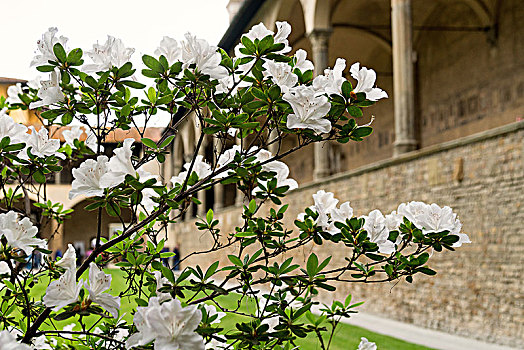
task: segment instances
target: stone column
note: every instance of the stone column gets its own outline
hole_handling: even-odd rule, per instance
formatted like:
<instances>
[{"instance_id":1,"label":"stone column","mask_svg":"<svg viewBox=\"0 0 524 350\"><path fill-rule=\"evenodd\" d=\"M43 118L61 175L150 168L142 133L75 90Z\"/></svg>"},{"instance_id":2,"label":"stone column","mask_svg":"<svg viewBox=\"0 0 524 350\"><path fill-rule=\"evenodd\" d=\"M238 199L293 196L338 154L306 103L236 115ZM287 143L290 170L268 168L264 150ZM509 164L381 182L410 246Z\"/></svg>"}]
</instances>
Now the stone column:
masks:
<instances>
[{"instance_id":1,"label":"stone column","mask_svg":"<svg viewBox=\"0 0 524 350\"><path fill-rule=\"evenodd\" d=\"M411 0L391 0L392 49L393 59L394 107L395 131L394 155L399 155L416 149L417 143L415 135L414 81L413 65L412 32Z\"/></svg>"},{"instance_id":2,"label":"stone column","mask_svg":"<svg viewBox=\"0 0 524 350\"><path fill-rule=\"evenodd\" d=\"M49 240L48 245L49 249L53 251L53 255L59 248L64 254L66 249L68 248L65 246L68 242L64 242L64 224L63 224L59 226L57 222L53 219L49 224L50 226L52 236L54 234L53 238L49 239L49 237L41 237L44 238L48 238Z\"/></svg>"},{"instance_id":3,"label":"stone column","mask_svg":"<svg viewBox=\"0 0 524 350\"><path fill-rule=\"evenodd\" d=\"M214 195L214 204L213 209L215 212L218 211L224 207L223 197L224 187L222 184L218 183L213 187ZM213 139L214 145L214 147L219 153L221 148L221 144L218 139Z\"/></svg>"},{"instance_id":4,"label":"stone column","mask_svg":"<svg viewBox=\"0 0 524 350\"><path fill-rule=\"evenodd\" d=\"M268 151L269 151L274 155L276 155L279 150L279 144L278 142L274 142L268 146ZM278 137L278 133L276 129L273 129L269 135L268 141L271 141L277 138Z\"/></svg>"},{"instance_id":5,"label":"stone column","mask_svg":"<svg viewBox=\"0 0 524 350\"><path fill-rule=\"evenodd\" d=\"M206 213L207 213L206 206L206 194L205 190L202 190L197 193L197 197L198 199L201 203L198 207L197 211L197 215L202 216L200 217L205 217ZM203 156L204 160L205 158L205 151L207 140L208 139L204 139L200 148L198 154Z\"/></svg>"},{"instance_id":6,"label":"stone column","mask_svg":"<svg viewBox=\"0 0 524 350\"><path fill-rule=\"evenodd\" d=\"M325 69L328 68L329 62L328 50L329 40L332 30L330 29L316 29L308 34L312 47L312 56L315 67L314 74L315 76L323 74ZM329 144L317 142L318 143L314 143L314 169L313 174L314 180L320 179L330 175L329 162L328 163L329 148Z\"/></svg>"},{"instance_id":7,"label":"stone column","mask_svg":"<svg viewBox=\"0 0 524 350\"><path fill-rule=\"evenodd\" d=\"M243 204L244 200L244 194L237 188L236 187L235 200L235 204L236 206L240 206ZM240 139L236 138L235 139L235 143L242 148L242 143Z\"/></svg>"}]
</instances>

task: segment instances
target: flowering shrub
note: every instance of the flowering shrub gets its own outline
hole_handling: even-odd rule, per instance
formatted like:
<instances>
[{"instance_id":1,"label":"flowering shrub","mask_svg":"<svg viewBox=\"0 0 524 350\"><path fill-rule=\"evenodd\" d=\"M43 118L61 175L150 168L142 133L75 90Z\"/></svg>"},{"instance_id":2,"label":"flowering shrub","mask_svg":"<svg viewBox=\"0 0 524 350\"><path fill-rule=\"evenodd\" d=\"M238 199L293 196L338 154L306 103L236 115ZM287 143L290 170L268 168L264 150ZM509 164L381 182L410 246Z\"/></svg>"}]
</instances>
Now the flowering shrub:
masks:
<instances>
[{"instance_id":1,"label":"flowering shrub","mask_svg":"<svg viewBox=\"0 0 524 350\"><path fill-rule=\"evenodd\" d=\"M68 39L58 36L56 27L43 34L31 65L50 74L49 80L37 80L8 88L8 98L0 100L1 212L0 216L1 348L35 349L293 349L297 339L312 334L325 350L342 317L349 317L360 303L352 304L350 298L321 307L321 316L311 313L320 293L329 294L338 282L377 283L404 279L411 283L416 274L436 274L427 264L432 252L450 250L470 242L454 212L449 208L417 202L399 204L398 210L384 216L378 209L357 218L349 202L339 204L332 192L317 191L310 206L294 220L294 228L286 227L283 222L288 206L281 203L287 192L299 187L282 158L317 141L360 142L372 133L371 125L358 125L364 109L388 95L375 85L376 72L354 63L349 72L357 82L355 89L344 76L346 61L338 58L335 67L313 78L313 66L302 49L291 55L287 38L292 30L286 22L277 22L277 34L258 23L243 37L235 50L235 58L188 33L182 42L164 36L154 55L142 55L144 66L141 78L129 61L134 49L126 48L122 41L110 36L103 45L95 44L90 52L67 48ZM188 266L177 275L161 262L171 254L161 252L166 242L161 233L182 217L192 203L200 205L196 194L219 184L235 184L243 196L242 223L232 232L223 232L212 210L196 222L194 235L210 235L213 246L190 255L214 253L234 249L226 265ZM54 237L39 237L43 220L54 220L60 227L73 211L46 199L46 182L68 162L80 160L81 164L73 169L73 181L69 197L84 196L90 200L85 210L98 211L98 222L85 222L97 231L94 250L78 267L75 248L70 245L61 260L52 260L46 244ZM191 158L176 176L165 180L145 170L148 162L163 162L182 122L195 117L201 132ZM304 265L282 255L308 245L325 244L343 245L347 254L343 264L333 264L330 257L324 260L311 253ZM136 129L144 149L142 157L133 156L134 139L125 139L110 157L103 154L103 144L110 133L118 129ZM18 124L8 115L12 110L33 108L42 124L40 128ZM171 117L158 143L144 137L147 128L161 112ZM126 280L118 296L109 295L112 278L101 268L115 262ZM108 238L101 236L101 217L103 212L121 219L124 228ZM40 269L27 270L22 267L36 250L45 256ZM203 157L200 151L205 138L217 145L211 160ZM39 199L35 205L43 212L38 219L30 215L29 192ZM242 315L233 329L223 328L222 321L225 315ZM121 314L121 303L130 304L134 310L132 319ZM295 148L284 150L281 143L290 137L297 140ZM236 308L224 304L224 295L233 295L238 301ZM358 349L376 349L375 345L364 338ZM65 144L50 135L61 127ZM70 320L76 327L58 327L55 321ZM124 220L122 210L131 211L131 222ZM261 208L271 201L273 207L264 215ZM34 293L38 286L45 286L45 295Z\"/></svg>"}]
</instances>

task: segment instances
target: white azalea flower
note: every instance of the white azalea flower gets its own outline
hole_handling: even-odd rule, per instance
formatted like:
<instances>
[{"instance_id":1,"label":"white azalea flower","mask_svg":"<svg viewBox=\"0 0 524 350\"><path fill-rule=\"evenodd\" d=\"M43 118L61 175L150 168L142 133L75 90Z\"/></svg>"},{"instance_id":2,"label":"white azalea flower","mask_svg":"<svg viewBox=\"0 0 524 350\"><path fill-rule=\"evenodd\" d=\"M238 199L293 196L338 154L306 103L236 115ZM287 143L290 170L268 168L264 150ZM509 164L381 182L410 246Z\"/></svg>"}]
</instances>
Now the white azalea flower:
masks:
<instances>
[{"instance_id":1,"label":"white azalea flower","mask_svg":"<svg viewBox=\"0 0 524 350\"><path fill-rule=\"evenodd\" d=\"M164 301L172 299L170 293L160 292L159 289L170 286L169 280L167 278L163 277L161 272L159 271L154 271L153 274L155 276L156 284L156 295L158 298L160 303Z\"/></svg>"},{"instance_id":2,"label":"white azalea flower","mask_svg":"<svg viewBox=\"0 0 524 350\"><path fill-rule=\"evenodd\" d=\"M242 150L240 146L238 145L233 145L231 148L226 150L218 157L216 169L219 170L226 166L233 161L235 156L238 151L239 154ZM216 176L216 178L223 178L227 176L227 171L221 173Z\"/></svg>"},{"instance_id":3,"label":"white azalea flower","mask_svg":"<svg viewBox=\"0 0 524 350\"><path fill-rule=\"evenodd\" d=\"M274 43L277 44L281 43L284 44L284 48L281 50L274 53L284 54L292 50L289 45L288 38L291 32L291 26L286 22L276 22L277 32L276 34L272 31L266 28L262 22L255 25L244 35L252 41L254 42L256 39L261 40L269 35L274 35ZM250 70L253 65L255 61L253 60L245 64L239 66L238 70L242 72L246 72ZM244 47L242 43L239 43L235 48L235 56L238 58L245 57L246 55L240 52L240 48Z\"/></svg>"},{"instance_id":4,"label":"white azalea flower","mask_svg":"<svg viewBox=\"0 0 524 350\"><path fill-rule=\"evenodd\" d=\"M23 104L23 101L20 99L19 94L23 94L21 83L17 83L16 85L12 85L8 87L7 92L8 98L7 96L6 102L10 104Z\"/></svg>"},{"instance_id":5,"label":"white azalea flower","mask_svg":"<svg viewBox=\"0 0 524 350\"><path fill-rule=\"evenodd\" d=\"M112 277L110 274L105 274L95 263L91 262L89 270L89 283L85 283L85 286L89 293L89 299L99 305L110 313L114 318L118 318L118 310L120 307L120 298L109 294L110 293L103 293L110 289Z\"/></svg>"},{"instance_id":6,"label":"white azalea flower","mask_svg":"<svg viewBox=\"0 0 524 350\"><path fill-rule=\"evenodd\" d=\"M33 348L28 345L21 343L16 340L16 336L9 331L7 330L4 330L0 331L0 345L2 350L30 350Z\"/></svg>"},{"instance_id":7,"label":"white azalea flower","mask_svg":"<svg viewBox=\"0 0 524 350\"><path fill-rule=\"evenodd\" d=\"M160 43L159 47L154 52L157 57L164 55L170 65L174 64L175 62L180 60L181 56L181 52L182 48L178 44L177 40L167 36L164 36Z\"/></svg>"},{"instance_id":8,"label":"white azalea flower","mask_svg":"<svg viewBox=\"0 0 524 350\"><path fill-rule=\"evenodd\" d=\"M30 65L31 67L36 66L49 65L48 61L56 61L56 57L53 51L53 48L56 43L60 43L65 49L68 39L62 36L58 37L55 36L58 31L57 27L50 27L47 32L43 34L41 39L37 41L37 53L33 59Z\"/></svg>"},{"instance_id":9,"label":"white azalea flower","mask_svg":"<svg viewBox=\"0 0 524 350\"><path fill-rule=\"evenodd\" d=\"M123 146L114 150L114 156L109 161L107 165L109 172L103 175L100 179L100 184L102 188L106 188L113 187L123 182L126 175L136 176L137 172L134 167L131 160L132 154L132 144L134 143L134 139L128 138L123 141Z\"/></svg>"},{"instance_id":10,"label":"white azalea flower","mask_svg":"<svg viewBox=\"0 0 524 350\"><path fill-rule=\"evenodd\" d=\"M42 300L47 307L54 307L53 311L57 311L66 306L77 301L78 301L79 294L82 288L83 281L76 282L76 269L67 269L65 273L57 280L52 281L47 288L46 293Z\"/></svg>"},{"instance_id":11,"label":"white azalea flower","mask_svg":"<svg viewBox=\"0 0 524 350\"><path fill-rule=\"evenodd\" d=\"M231 88L233 88L234 84L234 80L232 75L227 75L227 76L218 80L218 84L219 83L216 87L216 93L228 93ZM237 90L236 86L231 93L235 94Z\"/></svg>"},{"instance_id":12,"label":"white azalea flower","mask_svg":"<svg viewBox=\"0 0 524 350\"><path fill-rule=\"evenodd\" d=\"M202 155L198 155L195 159L192 170L192 172L195 172L198 177L198 179L202 179L208 176L212 173L211 166L204 160ZM189 162L184 165L184 170L177 175L171 178L171 183L172 181L173 186L178 183L182 185L188 175L188 171L191 165L191 162Z\"/></svg>"},{"instance_id":13,"label":"white azalea flower","mask_svg":"<svg viewBox=\"0 0 524 350\"><path fill-rule=\"evenodd\" d=\"M359 70L360 64L359 62L353 64L350 68L350 72L352 77L358 82L356 87L352 91L356 93L362 92L366 94L366 99L372 101L376 101L380 99L388 97L387 93L379 88L374 87L376 79L376 74L374 70L363 67Z\"/></svg>"},{"instance_id":14,"label":"white azalea flower","mask_svg":"<svg viewBox=\"0 0 524 350\"><path fill-rule=\"evenodd\" d=\"M289 64L280 62L266 61L263 66L266 69L263 73L265 78L271 78L274 83L279 86L284 93L297 84L299 78L292 72L292 68Z\"/></svg>"},{"instance_id":15,"label":"white azalea flower","mask_svg":"<svg viewBox=\"0 0 524 350\"><path fill-rule=\"evenodd\" d=\"M319 214L317 219L316 224L322 227L326 230L329 226L328 220L329 222L328 214L332 212L336 207L339 200L335 198L333 192L325 192L324 190L319 190L313 196L314 201L314 205L310 209L314 210Z\"/></svg>"},{"instance_id":16,"label":"white azalea flower","mask_svg":"<svg viewBox=\"0 0 524 350\"><path fill-rule=\"evenodd\" d=\"M289 46L288 38L291 32L291 26L286 22L281 22L277 21L276 23L277 31L276 35L273 31L266 28L262 22L253 26L245 35L248 38L252 41L255 41L255 39L261 40L270 35L274 35L274 43L277 44L282 43L286 46L281 50L276 53L286 53L292 50ZM238 51L239 46L236 50L237 56L239 56Z\"/></svg>"},{"instance_id":17,"label":"white azalea flower","mask_svg":"<svg viewBox=\"0 0 524 350\"><path fill-rule=\"evenodd\" d=\"M309 70L314 70L314 66L312 62L308 60L307 59L307 53L304 49L300 49L295 52L295 61L296 59L294 66L295 69L299 69L301 72L305 72Z\"/></svg>"},{"instance_id":18,"label":"white azalea flower","mask_svg":"<svg viewBox=\"0 0 524 350\"><path fill-rule=\"evenodd\" d=\"M392 254L395 250L395 244L388 240L389 235L389 231L386 225L386 220L382 213L378 210L373 210L368 216L364 216L365 223L363 228L367 231L369 240L372 242L377 244L379 252L385 254Z\"/></svg>"},{"instance_id":19,"label":"white azalea flower","mask_svg":"<svg viewBox=\"0 0 524 350\"><path fill-rule=\"evenodd\" d=\"M11 271L6 261L0 261L0 275L4 274L11 273Z\"/></svg>"},{"instance_id":20,"label":"white azalea flower","mask_svg":"<svg viewBox=\"0 0 524 350\"><path fill-rule=\"evenodd\" d=\"M92 130L88 130L90 131L87 131L87 135L85 140L84 142L85 146L92 150L94 153L98 152L98 141L97 136ZM100 144L100 152L104 152L104 147Z\"/></svg>"},{"instance_id":21,"label":"white azalea flower","mask_svg":"<svg viewBox=\"0 0 524 350\"><path fill-rule=\"evenodd\" d=\"M472 243L466 234L460 232L462 228L462 223L458 220L456 212L455 214L450 207L446 206L442 208L435 204L434 203L430 205L422 202L401 203L398 208L398 213L404 216L423 232L425 234L447 231L459 237L459 241L453 244L453 247L459 247L464 243Z\"/></svg>"},{"instance_id":22,"label":"white azalea flower","mask_svg":"<svg viewBox=\"0 0 524 350\"><path fill-rule=\"evenodd\" d=\"M104 196L104 187L101 180L110 170L108 156L101 155L103 156L98 156L96 161L92 159L88 159L81 163L80 167L72 170L73 177L72 188L69 193L69 199L72 199L79 195L83 195L87 197L100 196Z\"/></svg>"},{"instance_id":23,"label":"white azalea flower","mask_svg":"<svg viewBox=\"0 0 524 350\"><path fill-rule=\"evenodd\" d=\"M72 323L67 325L62 328L63 331L69 332L73 331L76 325L75 323Z\"/></svg>"},{"instance_id":24,"label":"white azalea flower","mask_svg":"<svg viewBox=\"0 0 524 350\"><path fill-rule=\"evenodd\" d=\"M385 217L386 221L386 226L389 231L395 231L399 229L400 225L403 221L403 216L399 214L395 211L390 212L392 213L386 215Z\"/></svg>"},{"instance_id":25,"label":"white azalea flower","mask_svg":"<svg viewBox=\"0 0 524 350\"><path fill-rule=\"evenodd\" d=\"M330 213L331 218L333 221L345 223L347 218L348 219L349 219L353 217L353 209L350 205L350 202L345 202L340 205L340 208L334 208Z\"/></svg>"},{"instance_id":26,"label":"white azalea flower","mask_svg":"<svg viewBox=\"0 0 524 350\"><path fill-rule=\"evenodd\" d=\"M6 113L7 108L3 108L5 109L0 110L0 140L7 136L11 138L11 143L20 143L25 142L27 135L27 128L25 125L17 123Z\"/></svg>"},{"instance_id":27,"label":"white azalea flower","mask_svg":"<svg viewBox=\"0 0 524 350\"><path fill-rule=\"evenodd\" d=\"M274 32L266 28L266 26L261 22L252 27L245 35L248 38L252 41L256 39L261 40L267 36L272 34L273 36Z\"/></svg>"},{"instance_id":28,"label":"white azalea flower","mask_svg":"<svg viewBox=\"0 0 524 350\"><path fill-rule=\"evenodd\" d=\"M39 90L41 87L41 76L36 76L33 80L29 80L27 83L27 86L32 89L37 90Z\"/></svg>"},{"instance_id":29,"label":"white azalea flower","mask_svg":"<svg viewBox=\"0 0 524 350\"><path fill-rule=\"evenodd\" d=\"M324 118L328 113L330 109L330 104L326 96L317 96L315 91L312 87L298 86L297 87L284 94L283 99L289 103L293 110L293 114L288 115L287 120L287 127L291 129L295 129L299 128L310 129L318 133L328 133L331 129L331 125L330 121Z\"/></svg>"},{"instance_id":30,"label":"white azalea flower","mask_svg":"<svg viewBox=\"0 0 524 350\"><path fill-rule=\"evenodd\" d=\"M0 237L5 236L9 246L23 250L27 256L33 252L35 246L45 249L47 248L46 241L35 237L38 232L38 228L34 226L29 218L25 217L20 220L18 214L12 210L4 214L0 214Z\"/></svg>"},{"instance_id":31,"label":"white azalea flower","mask_svg":"<svg viewBox=\"0 0 524 350\"><path fill-rule=\"evenodd\" d=\"M34 349L41 350L51 350L53 349L49 343L48 344L47 339L45 335L41 335L41 336L33 338L32 341L32 345Z\"/></svg>"},{"instance_id":32,"label":"white azalea flower","mask_svg":"<svg viewBox=\"0 0 524 350\"><path fill-rule=\"evenodd\" d=\"M61 75L59 70L55 69L50 75L50 80L42 81L41 86L37 94L40 100L35 102L31 102L29 106L30 109L34 109L45 106L49 106L56 103L63 101L65 97L59 84L60 83Z\"/></svg>"},{"instance_id":33,"label":"white azalea flower","mask_svg":"<svg viewBox=\"0 0 524 350\"><path fill-rule=\"evenodd\" d=\"M358 347L357 350L377 350L377 347L375 343L371 342L370 342L364 337L362 337Z\"/></svg>"},{"instance_id":34,"label":"white azalea flower","mask_svg":"<svg viewBox=\"0 0 524 350\"><path fill-rule=\"evenodd\" d=\"M29 159L27 152L28 149L31 148L30 152L34 155L38 157L42 157L55 156L63 159L66 157L61 153L57 151L60 147L60 140L56 139L49 139L48 132L46 128L42 126L37 132L34 126L30 126L31 134L27 134L25 139L26 147L20 152L18 156L23 159Z\"/></svg>"},{"instance_id":35,"label":"white azalea flower","mask_svg":"<svg viewBox=\"0 0 524 350\"><path fill-rule=\"evenodd\" d=\"M127 349L147 344L154 340L154 350L171 350L175 349L194 350L205 350L203 338L195 332L202 318L201 311L195 306L182 307L181 302L176 299L160 304L158 298L154 297L149 300L149 306L145 307L138 307L134 317L134 322L139 332L132 335L126 342Z\"/></svg>"},{"instance_id":36,"label":"white azalea flower","mask_svg":"<svg viewBox=\"0 0 524 350\"><path fill-rule=\"evenodd\" d=\"M228 345L224 343L226 342L221 342L214 338L212 338L209 342L205 344L205 350L218 350L223 349Z\"/></svg>"},{"instance_id":37,"label":"white azalea flower","mask_svg":"<svg viewBox=\"0 0 524 350\"><path fill-rule=\"evenodd\" d=\"M55 265L66 269L75 269L77 257L76 256L76 251L73 245L68 243L68 247L62 258L55 263Z\"/></svg>"},{"instance_id":38,"label":"white azalea flower","mask_svg":"<svg viewBox=\"0 0 524 350\"><path fill-rule=\"evenodd\" d=\"M269 171L277 173L275 177L277 180L277 187L289 186L288 192L295 189L298 188L298 183L294 179L288 178L289 174L289 168L284 162L278 161L273 161L262 165L262 171ZM253 188L253 194L255 194L262 191L260 187ZM268 180L259 180L260 183L266 187L267 187Z\"/></svg>"},{"instance_id":39,"label":"white azalea flower","mask_svg":"<svg viewBox=\"0 0 524 350\"><path fill-rule=\"evenodd\" d=\"M289 23L284 21L278 21L276 22L277 32L274 38L274 43L277 44L281 43L285 45L283 49L280 51L277 52L279 53L286 53L290 51L291 51L291 47L289 45L288 38L291 33L292 29Z\"/></svg>"},{"instance_id":40,"label":"white azalea flower","mask_svg":"<svg viewBox=\"0 0 524 350\"><path fill-rule=\"evenodd\" d=\"M113 67L120 67L130 61L131 57L135 50L134 48L126 48L121 39L117 39L112 36L108 35L106 42L102 45L98 44L99 43L93 45L93 50L85 52L92 59L93 63L91 64L84 65L83 68L86 72L96 72L109 70Z\"/></svg>"},{"instance_id":41,"label":"white azalea flower","mask_svg":"<svg viewBox=\"0 0 524 350\"><path fill-rule=\"evenodd\" d=\"M123 341L124 339L124 338L128 337L129 333L130 332L126 329L118 329L115 335L114 334L114 339L118 341Z\"/></svg>"},{"instance_id":42,"label":"white azalea flower","mask_svg":"<svg viewBox=\"0 0 524 350\"><path fill-rule=\"evenodd\" d=\"M63 138L64 136L65 143L74 149L75 148L74 144L74 140L80 140L81 136L84 132L83 128L79 126L74 126L70 128L72 129L64 130L62 133Z\"/></svg>"},{"instance_id":43,"label":"white azalea flower","mask_svg":"<svg viewBox=\"0 0 524 350\"><path fill-rule=\"evenodd\" d=\"M206 313L208 317L209 318L215 315L217 315L217 317L213 322L212 320L211 324L220 323L220 320L227 315L226 314L226 313L218 311L216 307L214 305L206 304L202 304L202 306L206 311Z\"/></svg>"},{"instance_id":44,"label":"white azalea flower","mask_svg":"<svg viewBox=\"0 0 524 350\"><path fill-rule=\"evenodd\" d=\"M198 71L209 76L213 79L221 79L227 76L228 72L226 68L220 65L222 59L221 54L217 51L217 47L209 45L207 41L203 39L198 39L190 33L186 33L185 38L187 39L182 44L182 60L185 69L191 64L195 64Z\"/></svg>"},{"instance_id":45,"label":"white azalea flower","mask_svg":"<svg viewBox=\"0 0 524 350\"><path fill-rule=\"evenodd\" d=\"M313 81L313 88L320 94L327 93L328 95L335 94L342 95L342 85L346 80L343 75L343 72L346 66L346 59L338 58L333 69L325 69L324 75L320 75L316 77Z\"/></svg>"}]
</instances>

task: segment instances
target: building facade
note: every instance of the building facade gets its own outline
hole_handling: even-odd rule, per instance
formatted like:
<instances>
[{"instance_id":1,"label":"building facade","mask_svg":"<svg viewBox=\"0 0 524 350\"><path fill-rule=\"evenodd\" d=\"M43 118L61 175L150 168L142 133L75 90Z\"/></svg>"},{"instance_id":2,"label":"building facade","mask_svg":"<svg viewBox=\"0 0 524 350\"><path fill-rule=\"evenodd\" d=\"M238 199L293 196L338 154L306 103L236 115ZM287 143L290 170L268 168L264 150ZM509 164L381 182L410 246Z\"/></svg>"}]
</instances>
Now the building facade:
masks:
<instances>
[{"instance_id":1,"label":"building facade","mask_svg":"<svg viewBox=\"0 0 524 350\"><path fill-rule=\"evenodd\" d=\"M376 208L388 213L401 201L418 200L452 206L457 211L473 244L461 247L460 252L438 256L430 265L440 273L432 278L419 278L412 284L339 286L337 298L349 294L367 302L361 310L389 318L495 343L524 347L524 292L521 281L523 274L524 230L519 223L523 221L524 175L524 7L520 0L231 0L229 8L236 13L221 43L224 49L231 50L243 32L260 21L273 30L277 21L288 21L293 29L288 41L294 50L304 48L315 64L315 75L334 65L337 57L346 58L348 66L357 61L377 72L377 84L388 93L390 98L366 110L361 123L365 123L374 115L374 133L363 142L345 144L316 144L283 160L290 166L290 176L299 181L299 188L287 197L289 226L300 211L312 202L311 195L319 189L331 191L342 201L350 200L360 216ZM208 201L202 209L213 207L221 222L221 232L232 232L239 219L241 197L234 188L217 187L212 194L201 195ZM182 254L209 248L211 243L194 227L196 210L172 228L170 240L180 242ZM199 128L188 121L174 150L175 154L190 152ZM345 251L325 247L314 250L320 255L333 255L333 259L343 260ZM310 251L296 254L294 258L304 260ZM226 252L221 252L216 258L226 263ZM200 256L197 263L206 265Z\"/></svg>"}]
</instances>

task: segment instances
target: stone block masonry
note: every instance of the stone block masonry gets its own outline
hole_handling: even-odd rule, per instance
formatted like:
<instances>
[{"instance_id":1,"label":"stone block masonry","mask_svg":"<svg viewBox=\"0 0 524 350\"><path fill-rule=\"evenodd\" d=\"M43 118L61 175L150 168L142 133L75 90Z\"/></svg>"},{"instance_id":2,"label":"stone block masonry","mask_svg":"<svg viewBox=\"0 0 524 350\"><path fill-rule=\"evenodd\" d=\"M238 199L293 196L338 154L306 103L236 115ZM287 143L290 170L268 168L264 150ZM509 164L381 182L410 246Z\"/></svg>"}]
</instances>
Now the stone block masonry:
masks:
<instances>
[{"instance_id":1,"label":"stone block masonry","mask_svg":"<svg viewBox=\"0 0 524 350\"><path fill-rule=\"evenodd\" d=\"M377 208L387 214L402 202L417 200L451 206L458 213L463 224L463 230L474 242L455 251L436 254L430 259L430 266L439 272L435 277L417 276L412 284L403 281L397 284L347 284L338 286L335 298L342 299L350 292L355 300L365 300L362 311L405 322L458 335L520 348L524 348L524 227L524 121L511 124L372 164L323 180L304 185L284 198L290 205L286 217L289 228L298 213L313 203L311 195L320 189L334 192L341 202L349 200L357 215L364 215ZM195 228L193 220L176 225L170 242L181 241L182 254L207 249L211 246L208 238ZM294 253L295 260L302 262L314 251L321 256L333 255L333 263L342 262L348 252L342 247L335 249L324 244ZM225 209L215 214L221 221L222 234L232 233L240 218L238 207ZM188 260L189 264L208 265L215 258L226 264L231 250L211 256L198 255Z\"/></svg>"}]
</instances>

